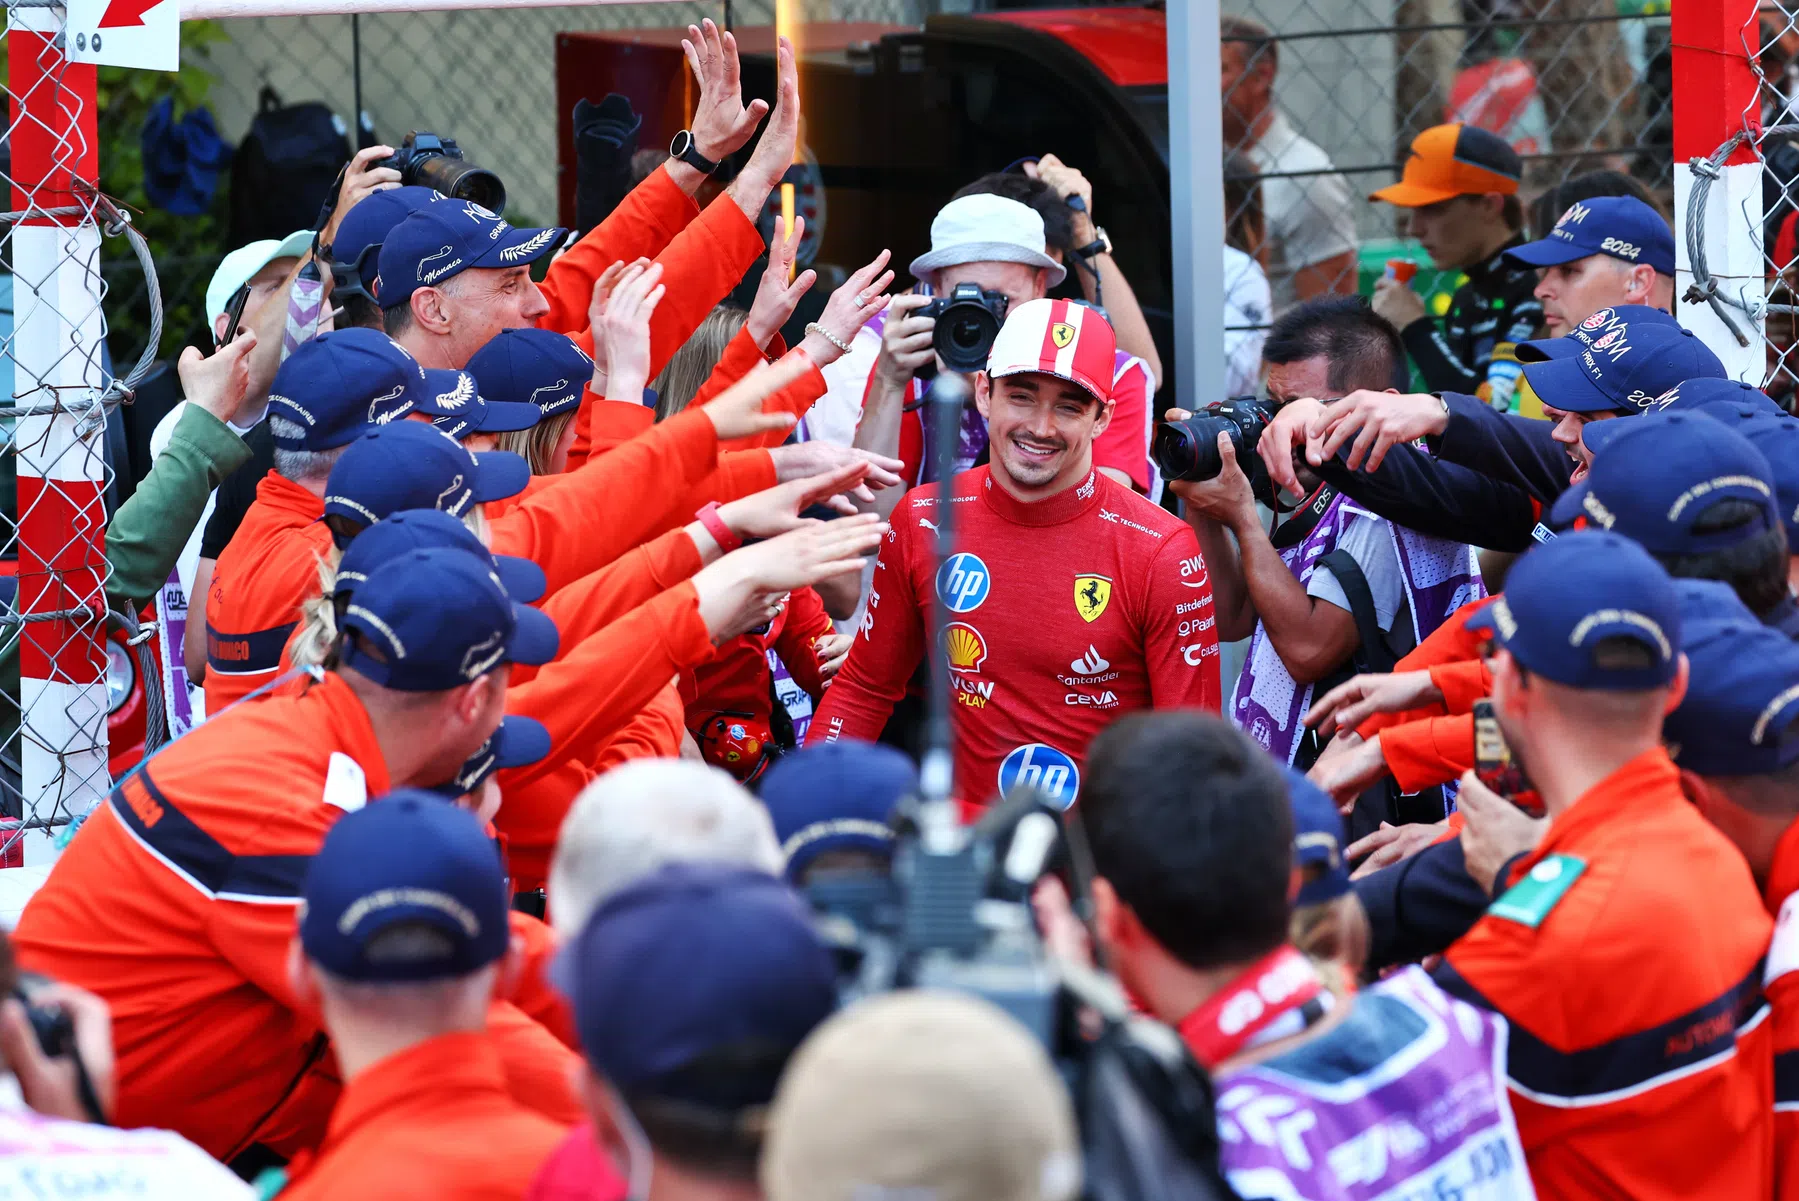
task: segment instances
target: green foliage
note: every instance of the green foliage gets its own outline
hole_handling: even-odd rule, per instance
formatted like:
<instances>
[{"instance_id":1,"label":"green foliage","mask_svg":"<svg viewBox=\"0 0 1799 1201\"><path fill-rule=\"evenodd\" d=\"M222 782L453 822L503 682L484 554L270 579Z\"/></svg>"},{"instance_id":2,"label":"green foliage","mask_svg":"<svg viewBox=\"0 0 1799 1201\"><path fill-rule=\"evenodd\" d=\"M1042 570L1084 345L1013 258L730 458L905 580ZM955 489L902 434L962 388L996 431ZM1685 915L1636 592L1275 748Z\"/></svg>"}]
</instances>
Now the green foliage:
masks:
<instances>
[{"instance_id":1,"label":"green foliage","mask_svg":"<svg viewBox=\"0 0 1799 1201\"><path fill-rule=\"evenodd\" d=\"M226 181L223 175L210 212L197 216L178 216L152 207L145 192L141 132L150 110L164 96L173 94L176 119L208 103L213 83L208 49L228 40L224 26L217 21L183 22L181 70L174 73L101 67L98 82L99 181L104 192L130 209L134 223L151 247L164 306L165 330L158 354L172 359L187 342L205 345L204 287L226 246ZM108 286L106 310L113 361L122 373L136 360L147 340L150 309L143 274L125 237L105 239L101 267Z\"/></svg>"}]
</instances>

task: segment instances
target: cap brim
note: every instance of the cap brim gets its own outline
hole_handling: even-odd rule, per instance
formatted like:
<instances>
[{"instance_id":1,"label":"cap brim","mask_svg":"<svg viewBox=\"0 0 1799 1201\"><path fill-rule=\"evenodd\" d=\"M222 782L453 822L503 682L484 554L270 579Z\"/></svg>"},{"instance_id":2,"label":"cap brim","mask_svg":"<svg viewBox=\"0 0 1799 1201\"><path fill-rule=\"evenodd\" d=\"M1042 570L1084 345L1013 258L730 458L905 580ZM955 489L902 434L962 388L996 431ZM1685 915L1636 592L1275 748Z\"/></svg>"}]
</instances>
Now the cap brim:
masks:
<instances>
[{"instance_id":1,"label":"cap brim","mask_svg":"<svg viewBox=\"0 0 1799 1201\"><path fill-rule=\"evenodd\" d=\"M1555 361L1576 356L1583 347L1572 337L1537 339L1517 344L1516 355L1519 362L1525 364Z\"/></svg>"},{"instance_id":2,"label":"cap brim","mask_svg":"<svg viewBox=\"0 0 1799 1201\"><path fill-rule=\"evenodd\" d=\"M530 606L543 598L547 590L547 576L541 567L530 559L497 554L494 558L497 573L511 600Z\"/></svg>"},{"instance_id":3,"label":"cap brim","mask_svg":"<svg viewBox=\"0 0 1799 1201\"><path fill-rule=\"evenodd\" d=\"M534 427L543 417L543 411L532 403L485 401L483 406L475 415L471 431L494 433L518 431Z\"/></svg>"},{"instance_id":4,"label":"cap brim","mask_svg":"<svg viewBox=\"0 0 1799 1201\"><path fill-rule=\"evenodd\" d=\"M1048 285L1052 287L1060 284L1066 276L1066 268L1047 254L1010 242L968 242L934 249L914 259L908 268L914 278L923 279L926 275L949 267L981 262L1015 262L1049 271Z\"/></svg>"},{"instance_id":5,"label":"cap brim","mask_svg":"<svg viewBox=\"0 0 1799 1201\"><path fill-rule=\"evenodd\" d=\"M1531 267L1548 267L1574 262L1601 252L1554 239L1544 239L1520 246L1506 252L1503 258L1518 264Z\"/></svg>"},{"instance_id":6,"label":"cap brim","mask_svg":"<svg viewBox=\"0 0 1799 1201\"><path fill-rule=\"evenodd\" d=\"M474 499L479 502L493 501L515 496L526 488L531 477L529 462L522 456L509 451L485 451L476 455L478 474L474 487Z\"/></svg>"},{"instance_id":7,"label":"cap brim","mask_svg":"<svg viewBox=\"0 0 1799 1201\"><path fill-rule=\"evenodd\" d=\"M1564 412L1585 413L1606 411L1629 412L1637 411L1609 397L1595 385L1574 357L1565 357L1547 361L1530 363L1524 366L1523 373L1536 395L1544 405Z\"/></svg>"},{"instance_id":8,"label":"cap brim","mask_svg":"<svg viewBox=\"0 0 1799 1201\"><path fill-rule=\"evenodd\" d=\"M1591 455L1597 456L1614 440L1634 427L1621 420L1589 422L1582 427L1582 441Z\"/></svg>"},{"instance_id":9,"label":"cap brim","mask_svg":"<svg viewBox=\"0 0 1799 1201\"><path fill-rule=\"evenodd\" d=\"M509 228L509 231L485 252L469 263L469 267L486 269L507 268L528 265L554 252L562 243L569 231L563 227L540 228Z\"/></svg>"},{"instance_id":10,"label":"cap brim","mask_svg":"<svg viewBox=\"0 0 1799 1201\"><path fill-rule=\"evenodd\" d=\"M1106 391L1102 390L1097 381L1074 374L1044 368L1037 364L989 369L989 376L993 379L1005 378L1016 375L1031 374L1043 375L1075 384L1103 405L1111 398Z\"/></svg>"},{"instance_id":11,"label":"cap brim","mask_svg":"<svg viewBox=\"0 0 1799 1201\"><path fill-rule=\"evenodd\" d=\"M559 647L559 634L554 621L540 611L516 602L513 607L516 624L515 632L507 648L506 657L508 661L537 667L553 660Z\"/></svg>"},{"instance_id":12,"label":"cap brim","mask_svg":"<svg viewBox=\"0 0 1799 1201\"><path fill-rule=\"evenodd\" d=\"M1588 481L1584 479L1565 490L1556 500L1549 510L1547 523L1552 531L1559 533L1571 528L1584 511L1584 499L1588 490Z\"/></svg>"},{"instance_id":13,"label":"cap brim","mask_svg":"<svg viewBox=\"0 0 1799 1201\"><path fill-rule=\"evenodd\" d=\"M535 719L519 715L508 715L503 720L495 735L496 766L503 769L530 765L541 761L549 755L552 745L551 736L546 726Z\"/></svg>"},{"instance_id":14,"label":"cap brim","mask_svg":"<svg viewBox=\"0 0 1799 1201\"><path fill-rule=\"evenodd\" d=\"M1401 207L1421 207L1451 199L1464 193L1449 189L1431 188L1416 184L1409 184L1402 181L1370 193L1368 198L1373 201L1381 201Z\"/></svg>"}]
</instances>

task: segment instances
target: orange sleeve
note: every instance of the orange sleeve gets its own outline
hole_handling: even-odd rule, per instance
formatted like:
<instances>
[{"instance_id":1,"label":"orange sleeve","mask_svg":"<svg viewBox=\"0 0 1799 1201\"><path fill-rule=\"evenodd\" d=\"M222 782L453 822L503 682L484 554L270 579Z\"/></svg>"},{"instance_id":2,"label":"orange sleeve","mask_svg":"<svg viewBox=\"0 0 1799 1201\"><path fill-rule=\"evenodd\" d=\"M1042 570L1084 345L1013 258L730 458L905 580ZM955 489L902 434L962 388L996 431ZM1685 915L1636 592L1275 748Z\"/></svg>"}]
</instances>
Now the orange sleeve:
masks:
<instances>
[{"instance_id":1,"label":"orange sleeve","mask_svg":"<svg viewBox=\"0 0 1799 1201\"><path fill-rule=\"evenodd\" d=\"M764 411L770 413L781 412L790 413L797 418L803 418L817 400L825 394L828 384L820 371L800 349L789 353L806 357L809 369L800 378L768 397L763 404ZM720 444L722 450L766 449L781 445L788 435L788 431L776 430L742 439L733 439Z\"/></svg>"},{"instance_id":2,"label":"orange sleeve","mask_svg":"<svg viewBox=\"0 0 1799 1201\"><path fill-rule=\"evenodd\" d=\"M1487 606L1495 598L1487 597L1464 605L1394 665L1393 671L1398 672L1424 669L1438 664L1476 658L1485 635L1467 629L1467 621Z\"/></svg>"},{"instance_id":3,"label":"orange sleeve","mask_svg":"<svg viewBox=\"0 0 1799 1201\"><path fill-rule=\"evenodd\" d=\"M690 403L695 406L707 403L746 375L759 363L769 360L745 326L731 339L711 373L696 392Z\"/></svg>"},{"instance_id":4,"label":"orange sleeve","mask_svg":"<svg viewBox=\"0 0 1799 1201\"><path fill-rule=\"evenodd\" d=\"M517 1103L569 1127L584 1119L586 1113L574 1089L575 1070L580 1058L551 1031L510 1002L497 1000L490 1005L486 1032L499 1052L506 1078L508 1092Z\"/></svg>"},{"instance_id":5,"label":"orange sleeve","mask_svg":"<svg viewBox=\"0 0 1799 1201\"><path fill-rule=\"evenodd\" d=\"M548 969L560 946L550 926L535 917L514 910L509 913L512 934L519 944L522 962L511 992L506 998L528 1017L537 1022L570 1049L579 1050L579 1040L568 1002L549 982Z\"/></svg>"},{"instance_id":6,"label":"orange sleeve","mask_svg":"<svg viewBox=\"0 0 1799 1201\"><path fill-rule=\"evenodd\" d=\"M556 623L565 652L644 602L689 578L702 568L700 553L683 527L668 531L650 543L631 549L614 562L570 584L545 600L538 608ZM541 668L523 664L514 664L509 684L515 688L535 678Z\"/></svg>"},{"instance_id":7,"label":"orange sleeve","mask_svg":"<svg viewBox=\"0 0 1799 1201\"><path fill-rule=\"evenodd\" d=\"M682 508L688 495L719 463L716 434L709 417L701 411L679 414L573 472L555 487L541 492L491 522L493 553L531 558L544 569L551 593L613 561L626 551L666 529L672 516L679 513L683 522L694 508Z\"/></svg>"},{"instance_id":8,"label":"orange sleeve","mask_svg":"<svg viewBox=\"0 0 1799 1201\"><path fill-rule=\"evenodd\" d=\"M1408 793L1456 780L1474 765L1473 719L1471 715L1456 715L1397 725L1380 732L1383 758L1401 790Z\"/></svg>"},{"instance_id":9,"label":"orange sleeve","mask_svg":"<svg viewBox=\"0 0 1799 1201\"><path fill-rule=\"evenodd\" d=\"M717 470L689 492L689 500L693 503L685 510L689 514L711 501L725 503L774 487L779 481L774 462L766 450L739 450L719 455Z\"/></svg>"},{"instance_id":10,"label":"orange sleeve","mask_svg":"<svg viewBox=\"0 0 1799 1201\"><path fill-rule=\"evenodd\" d=\"M728 193L721 193L695 220L673 238L656 260L663 265L666 291L651 318L651 358L648 378L654 379L710 312L731 292L766 249L761 235Z\"/></svg>"},{"instance_id":11,"label":"orange sleeve","mask_svg":"<svg viewBox=\"0 0 1799 1201\"><path fill-rule=\"evenodd\" d=\"M552 309L538 321L539 327L569 334L586 328L593 291L600 275L615 262L656 257L700 213L697 204L674 182L667 170L658 169L632 190L603 221L551 264L540 288Z\"/></svg>"},{"instance_id":12,"label":"orange sleeve","mask_svg":"<svg viewBox=\"0 0 1799 1201\"><path fill-rule=\"evenodd\" d=\"M514 769L502 778L502 784L525 780L571 758L585 763L598 754L600 746L646 704L681 670L710 659L715 647L700 614L697 593L691 583L684 582L637 607L579 643L525 684L508 690L506 712L535 718L549 727L553 750L541 763ZM495 823L506 830L506 809L504 805Z\"/></svg>"},{"instance_id":13,"label":"orange sleeve","mask_svg":"<svg viewBox=\"0 0 1799 1201\"><path fill-rule=\"evenodd\" d=\"M568 470L573 471L589 462L592 458L649 429L655 424L653 411L640 404L606 400L589 386L584 389L582 402L576 418L576 435L568 457Z\"/></svg>"},{"instance_id":14,"label":"orange sleeve","mask_svg":"<svg viewBox=\"0 0 1799 1201\"><path fill-rule=\"evenodd\" d=\"M1429 669L1432 681L1443 694L1443 707L1448 714L1469 713L1475 702L1489 695L1492 681L1484 663L1477 658L1463 661L1436 665Z\"/></svg>"},{"instance_id":15,"label":"orange sleeve","mask_svg":"<svg viewBox=\"0 0 1799 1201\"><path fill-rule=\"evenodd\" d=\"M597 775L626 762L640 758L671 758L679 756L685 732L685 710L678 690L672 682L601 747L591 765Z\"/></svg>"}]
</instances>

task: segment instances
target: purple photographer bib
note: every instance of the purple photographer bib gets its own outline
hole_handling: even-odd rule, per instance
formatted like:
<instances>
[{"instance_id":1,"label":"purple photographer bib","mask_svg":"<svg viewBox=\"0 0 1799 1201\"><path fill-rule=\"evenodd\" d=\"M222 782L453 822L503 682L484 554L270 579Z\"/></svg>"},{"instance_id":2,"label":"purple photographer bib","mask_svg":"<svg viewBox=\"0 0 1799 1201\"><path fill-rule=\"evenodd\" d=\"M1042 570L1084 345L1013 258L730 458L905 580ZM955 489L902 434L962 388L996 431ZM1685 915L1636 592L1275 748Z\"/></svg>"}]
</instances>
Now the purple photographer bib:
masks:
<instances>
[{"instance_id":1,"label":"purple photographer bib","mask_svg":"<svg viewBox=\"0 0 1799 1201\"><path fill-rule=\"evenodd\" d=\"M1331 1030L1270 1061L1216 1076L1223 1167L1232 1185L1244 1198L1286 1201L1531 1201L1535 1197L1506 1091L1507 1028L1503 1019L1448 996L1414 966L1356 995L1349 1015Z\"/></svg>"}]
</instances>

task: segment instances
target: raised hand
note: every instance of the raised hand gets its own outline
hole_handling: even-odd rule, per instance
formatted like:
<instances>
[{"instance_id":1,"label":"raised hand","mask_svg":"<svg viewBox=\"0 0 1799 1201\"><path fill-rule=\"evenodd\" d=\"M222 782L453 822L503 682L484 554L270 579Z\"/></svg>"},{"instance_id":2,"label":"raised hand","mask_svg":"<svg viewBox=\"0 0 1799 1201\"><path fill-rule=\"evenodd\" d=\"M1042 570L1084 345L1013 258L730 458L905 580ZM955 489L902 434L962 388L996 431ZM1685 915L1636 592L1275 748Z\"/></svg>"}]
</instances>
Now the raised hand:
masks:
<instances>
[{"instance_id":1,"label":"raised hand","mask_svg":"<svg viewBox=\"0 0 1799 1201\"><path fill-rule=\"evenodd\" d=\"M804 218L796 218L793 229L783 238L783 222L778 218L770 239L768 260L745 326L759 348L763 349L792 315L801 299L816 281L817 273L809 269L794 276L792 270L805 228Z\"/></svg>"},{"instance_id":2,"label":"raised hand","mask_svg":"<svg viewBox=\"0 0 1799 1201\"><path fill-rule=\"evenodd\" d=\"M797 417L786 412L768 413L762 410L767 398L798 379L809 368L797 359L785 358L776 364L759 364L721 395L698 409L712 421L718 439L723 442L776 431L785 431L797 423ZM781 482L798 477L780 475L777 462L777 477Z\"/></svg>"},{"instance_id":3,"label":"raised hand","mask_svg":"<svg viewBox=\"0 0 1799 1201\"><path fill-rule=\"evenodd\" d=\"M392 147L379 145L362 149L354 155L345 172L336 203L319 240L323 245L330 245L334 240L341 222L356 203L375 192L400 187L402 180L401 173L395 168L374 165L393 156L395 152Z\"/></svg>"},{"instance_id":4,"label":"raised hand","mask_svg":"<svg viewBox=\"0 0 1799 1201\"><path fill-rule=\"evenodd\" d=\"M813 522L758 544L732 552L697 573L692 581L699 598L699 612L715 642L720 642L764 623L787 593L842 575L859 573L889 527L873 515L860 515L829 522Z\"/></svg>"},{"instance_id":5,"label":"raised hand","mask_svg":"<svg viewBox=\"0 0 1799 1201\"><path fill-rule=\"evenodd\" d=\"M721 505L718 515L733 532L744 538L770 538L811 523L815 519L803 519L799 515L815 504L826 504L842 516L856 515L857 507L843 494L858 486L872 468L867 462L852 462L830 472L789 482Z\"/></svg>"},{"instance_id":6,"label":"raised hand","mask_svg":"<svg viewBox=\"0 0 1799 1201\"><path fill-rule=\"evenodd\" d=\"M208 356L193 346L185 348L178 360L177 369L186 398L223 422L229 423L236 418L248 395L250 380L249 354L258 343L254 330L242 327L232 342Z\"/></svg>"},{"instance_id":7,"label":"raised hand","mask_svg":"<svg viewBox=\"0 0 1799 1201\"><path fill-rule=\"evenodd\" d=\"M850 464L866 464L869 469L865 481L853 490L852 495L863 501L873 501L872 488L884 488L900 486L905 482L897 473L905 468L902 461L859 448L848 448L820 441L808 441L774 448L769 452L776 466L777 479L783 483L836 470Z\"/></svg>"},{"instance_id":8,"label":"raised hand","mask_svg":"<svg viewBox=\"0 0 1799 1201\"><path fill-rule=\"evenodd\" d=\"M642 389L647 385L650 353L650 319L666 288L661 282L662 266L658 262L646 267L631 266L625 269L607 300L604 314L595 328L596 348L604 342L607 377L605 399L642 403Z\"/></svg>"},{"instance_id":9,"label":"raised hand","mask_svg":"<svg viewBox=\"0 0 1799 1201\"><path fill-rule=\"evenodd\" d=\"M832 294L815 324L826 333L810 332L801 344L817 365L822 366L835 361L863 326L886 307L891 298L884 292L894 279L894 273L886 268L891 252L884 249L875 259L850 276Z\"/></svg>"},{"instance_id":10,"label":"raised hand","mask_svg":"<svg viewBox=\"0 0 1799 1201\"><path fill-rule=\"evenodd\" d=\"M777 103L749 161L727 190L744 214L752 220L759 214L769 194L780 181L794 158L798 140L799 108L797 69L792 44L784 36L778 40L777 58L778 78Z\"/></svg>"},{"instance_id":11,"label":"raised hand","mask_svg":"<svg viewBox=\"0 0 1799 1201\"><path fill-rule=\"evenodd\" d=\"M1356 390L1313 417L1308 427L1308 460L1315 466L1334 456L1351 438L1355 439L1345 462L1348 469L1376 470L1391 446L1444 432L1449 417L1446 403L1434 395Z\"/></svg>"},{"instance_id":12,"label":"raised hand","mask_svg":"<svg viewBox=\"0 0 1799 1201\"><path fill-rule=\"evenodd\" d=\"M745 145L770 107L759 98L746 105L742 102L739 54L733 34L722 32L709 17L698 26L688 26L688 37L682 40L682 49L701 89L691 128L697 151L716 163Z\"/></svg>"},{"instance_id":13,"label":"raised hand","mask_svg":"<svg viewBox=\"0 0 1799 1201\"><path fill-rule=\"evenodd\" d=\"M1316 702L1303 718L1305 725L1318 728L1321 734L1327 735L1354 729L1376 713L1402 711L1443 700L1442 693L1432 681L1428 670L1358 675L1331 690Z\"/></svg>"}]
</instances>

